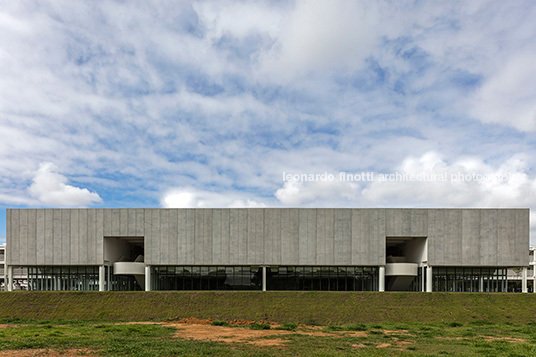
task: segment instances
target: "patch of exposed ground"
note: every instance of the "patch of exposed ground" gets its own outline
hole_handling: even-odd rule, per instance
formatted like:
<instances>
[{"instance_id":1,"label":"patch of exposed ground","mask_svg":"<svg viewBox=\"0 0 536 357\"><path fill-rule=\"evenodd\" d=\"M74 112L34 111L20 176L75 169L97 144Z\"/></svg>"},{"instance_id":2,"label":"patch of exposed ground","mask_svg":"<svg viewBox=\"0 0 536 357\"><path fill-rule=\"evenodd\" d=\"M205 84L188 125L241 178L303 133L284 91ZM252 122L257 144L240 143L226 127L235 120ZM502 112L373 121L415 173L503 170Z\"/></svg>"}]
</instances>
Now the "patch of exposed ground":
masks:
<instances>
[{"instance_id":1,"label":"patch of exposed ground","mask_svg":"<svg viewBox=\"0 0 536 357\"><path fill-rule=\"evenodd\" d=\"M487 342L498 341L505 341L515 343L525 343L528 341L526 340L521 338L505 337L496 337L489 336L484 338L484 340Z\"/></svg>"},{"instance_id":2,"label":"patch of exposed ground","mask_svg":"<svg viewBox=\"0 0 536 357\"><path fill-rule=\"evenodd\" d=\"M89 349L69 349L65 350L51 349L42 348L40 349L34 349L12 350L8 350L0 351L0 356L11 357L30 357L45 356L49 357L68 356L95 356L95 354L92 354L93 351Z\"/></svg>"},{"instance_id":3,"label":"patch of exposed ground","mask_svg":"<svg viewBox=\"0 0 536 357\"><path fill-rule=\"evenodd\" d=\"M348 336L353 337L366 337L368 332L360 331L331 331L329 332L319 331L320 326L310 326L300 325L299 329L295 331L279 330L273 329L255 330L245 327L240 327L218 326L211 325L212 320L201 320L193 318L189 318L176 321L161 322L161 324L167 326L172 326L178 329L174 336L189 339L231 343L246 343L261 346L282 346L288 341L276 336L284 336L294 334L317 336L344 337ZM280 324L266 321L233 320L229 322L229 325L242 326L248 326L254 324L268 324L272 328L280 326Z\"/></svg>"}]
</instances>

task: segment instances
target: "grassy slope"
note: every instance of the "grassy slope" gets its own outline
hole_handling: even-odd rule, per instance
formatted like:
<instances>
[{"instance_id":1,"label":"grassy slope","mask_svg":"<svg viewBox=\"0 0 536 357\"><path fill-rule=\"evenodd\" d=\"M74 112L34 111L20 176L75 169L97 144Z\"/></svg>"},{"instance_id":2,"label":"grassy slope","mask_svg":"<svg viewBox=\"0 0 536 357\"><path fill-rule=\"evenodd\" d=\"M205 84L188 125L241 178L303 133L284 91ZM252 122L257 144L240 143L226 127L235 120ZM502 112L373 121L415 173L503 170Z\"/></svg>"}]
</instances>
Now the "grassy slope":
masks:
<instances>
[{"instance_id":1,"label":"grassy slope","mask_svg":"<svg viewBox=\"0 0 536 357\"><path fill-rule=\"evenodd\" d=\"M468 322L478 320L519 323L536 322L536 294L466 293L386 293L306 292L100 292L1 292L0 297L0 318L52 319L159 320L170 318L194 317L221 320L241 319L286 322L328 324L393 322L434 322L445 321Z\"/></svg>"}]
</instances>

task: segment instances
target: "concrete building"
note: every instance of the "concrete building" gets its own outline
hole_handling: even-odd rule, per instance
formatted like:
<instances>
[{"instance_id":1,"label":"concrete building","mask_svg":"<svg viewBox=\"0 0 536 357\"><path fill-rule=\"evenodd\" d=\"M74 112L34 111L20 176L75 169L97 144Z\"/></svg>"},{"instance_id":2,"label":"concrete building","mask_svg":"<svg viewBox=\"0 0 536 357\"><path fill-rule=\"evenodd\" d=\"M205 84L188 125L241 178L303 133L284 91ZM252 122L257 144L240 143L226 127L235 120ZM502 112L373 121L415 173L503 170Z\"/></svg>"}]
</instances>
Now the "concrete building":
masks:
<instances>
[{"instance_id":1,"label":"concrete building","mask_svg":"<svg viewBox=\"0 0 536 357\"><path fill-rule=\"evenodd\" d=\"M15 269L27 269L28 290L207 290L233 289L238 290L311 290L380 291L389 290L424 291L507 291L508 268L520 267L522 274L522 290L527 292L527 267L529 263L529 209L342 209L253 208L249 209L7 209L7 280L13 282Z\"/></svg>"}]
</instances>

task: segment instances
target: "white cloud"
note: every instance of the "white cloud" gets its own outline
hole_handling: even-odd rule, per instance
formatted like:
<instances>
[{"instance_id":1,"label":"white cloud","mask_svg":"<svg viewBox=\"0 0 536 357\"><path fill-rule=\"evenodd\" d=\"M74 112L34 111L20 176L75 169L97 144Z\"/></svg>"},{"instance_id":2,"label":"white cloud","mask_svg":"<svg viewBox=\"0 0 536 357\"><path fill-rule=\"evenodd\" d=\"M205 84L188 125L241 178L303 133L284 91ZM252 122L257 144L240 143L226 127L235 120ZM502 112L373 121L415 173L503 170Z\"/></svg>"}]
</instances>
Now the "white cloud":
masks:
<instances>
[{"instance_id":1,"label":"white cloud","mask_svg":"<svg viewBox=\"0 0 536 357\"><path fill-rule=\"evenodd\" d=\"M173 189L164 194L161 200L162 206L166 208L222 208L226 207L231 208L241 208L266 207L266 204L246 198L244 193L238 192L234 192L220 193L200 190L193 188L184 187Z\"/></svg>"},{"instance_id":2,"label":"white cloud","mask_svg":"<svg viewBox=\"0 0 536 357\"><path fill-rule=\"evenodd\" d=\"M428 152L419 157L408 157L393 171L406 175L395 181L384 181L376 180L368 185L362 192L363 198L369 202L383 205L388 204L446 207L530 207L535 206L536 198L536 179L529 175L529 166L522 156L514 156L497 166L490 165L477 158L463 158L451 163L445 162L437 152Z\"/></svg>"},{"instance_id":3,"label":"white cloud","mask_svg":"<svg viewBox=\"0 0 536 357\"><path fill-rule=\"evenodd\" d=\"M494 123L513 127L522 131L536 131L536 125L536 86L534 80L536 77L536 54L524 54L514 56L495 73L489 77L473 98L474 105L472 109L472 114L485 123Z\"/></svg>"},{"instance_id":4,"label":"white cloud","mask_svg":"<svg viewBox=\"0 0 536 357\"><path fill-rule=\"evenodd\" d=\"M276 36L276 40L270 51L261 54L260 58L262 70L271 75L273 80L280 80L284 81L316 72L339 70L354 70L360 67L364 58L366 58L377 43L379 32L378 14L374 2L334 0L336 1L297 1L293 10L282 23Z\"/></svg>"},{"instance_id":5,"label":"white cloud","mask_svg":"<svg viewBox=\"0 0 536 357\"><path fill-rule=\"evenodd\" d=\"M322 205L335 205L343 201L343 205L352 205L358 197L359 187L356 183L350 182L343 182L335 180L326 180L322 181L312 181L308 182L296 181L286 181L283 187L276 191L275 196L283 205L294 206L306 205L317 202L322 202Z\"/></svg>"},{"instance_id":6,"label":"white cloud","mask_svg":"<svg viewBox=\"0 0 536 357\"><path fill-rule=\"evenodd\" d=\"M29 190L30 194L38 200L41 204L62 207L85 207L94 203L98 203L102 201L99 195L84 188L75 187L67 184L68 179L57 172L57 168L53 163L47 162L41 164L37 171Z\"/></svg>"}]
</instances>

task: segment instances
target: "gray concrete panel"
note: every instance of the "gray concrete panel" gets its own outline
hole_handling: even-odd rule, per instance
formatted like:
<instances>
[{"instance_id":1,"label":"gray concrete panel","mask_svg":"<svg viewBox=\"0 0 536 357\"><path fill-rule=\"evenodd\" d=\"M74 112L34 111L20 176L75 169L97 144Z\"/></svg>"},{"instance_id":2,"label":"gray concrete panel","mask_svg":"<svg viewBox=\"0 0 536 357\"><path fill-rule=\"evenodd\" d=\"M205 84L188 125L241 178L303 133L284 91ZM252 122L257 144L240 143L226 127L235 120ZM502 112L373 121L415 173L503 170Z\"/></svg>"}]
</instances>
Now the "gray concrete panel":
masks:
<instances>
[{"instance_id":1,"label":"gray concrete panel","mask_svg":"<svg viewBox=\"0 0 536 357\"><path fill-rule=\"evenodd\" d=\"M167 258L169 262L178 262L178 248L179 244L178 237L178 217L177 210L168 210L168 216L169 222L168 231L169 229L168 235Z\"/></svg>"},{"instance_id":2,"label":"gray concrete panel","mask_svg":"<svg viewBox=\"0 0 536 357\"><path fill-rule=\"evenodd\" d=\"M474 238L480 236L480 211L472 209L464 209L462 212L462 233L461 237L462 253L462 261L467 262L474 262L478 264L480 260L480 246L479 239Z\"/></svg>"},{"instance_id":3,"label":"gray concrete panel","mask_svg":"<svg viewBox=\"0 0 536 357\"><path fill-rule=\"evenodd\" d=\"M61 239L62 244L60 252L60 264L65 265L70 265L70 255L71 247L70 249L71 241L70 222L71 218L70 215L70 210L64 208L61 212L61 233L62 241Z\"/></svg>"},{"instance_id":4,"label":"gray concrete panel","mask_svg":"<svg viewBox=\"0 0 536 357\"><path fill-rule=\"evenodd\" d=\"M160 260L161 240L161 226L160 228L161 220L161 210L157 209L150 209L151 223L150 236L149 234L150 239L150 243L151 249L149 257L149 264L158 264Z\"/></svg>"},{"instance_id":5,"label":"gray concrete panel","mask_svg":"<svg viewBox=\"0 0 536 357\"><path fill-rule=\"evenodd\" d=\"M80 246L79 233L79 209L71 209L70 212L70 233L71 231L70 238L70 260L69 264L75 264L80 261L80 254L79 250Z\"/></svg>"},{"instance_id":6,"label":"gray concrete panel","mask_svg":"<svg viewBox=\"0 0 536 357\"><path fill-rule=\"evenodd\" d=\"M36 265L45 265L45 258L44 254L45 250L45 210L36 210Z\"/></svg>"},{"instance_id":7,"label":"gray concrete panel","mask_svg":"<svg viewBox=\"0 0 536 357\"><path fill-rule=\"evenodd\" d=\"M333 265L351 265L351 253L352 229L351 209L335 209L334 212L334 260Z\"/></svg>"},{"instance_id":8,"label":"gray concrete panel","mask_svg":"<svg viewBox=\"0 0 536 357\"><path fill-rule=\"evenodd\" d=\"M316 232L316 262L320 265L331 265L334 259L334 219L333 210L329 209L316 209L316 227L314 228Z\"/></svg>"},{"instance_id":9,"label":"gray concrete panel","mask_svg":"<svg viewBox=\"0 0 536 357\"><path fill-rule=\"evenodd\" d=\"M282 209L281 214L281 227L282 265L295 265L299 260L299 210L294 208L289 209Z\"/></svg>"},{"instance_id":10,"label":"gray concrete panel","mask_svg":"<svg viewBox=\"0 0 536 357\"><path fill-rule=\"evenodd\" d=\"M212 264L213 249L212 234L212 228L213 210L196 209L194 212L195 214L195 230L194 253L195 262L199 262L199 264Z\"/></svg>"},{"instance_id":11,"label":"gray concrete panel","mask_svg":"<svg viewBox=\"0 0 536 357\"><path fill-rule=\"evenodd\" d=\"M169 258L169 250L171 243L172 238L170 234L170 228L171 228L170 224L171 216L170 218L171 209L160 209L160 236L159 240L160 246L159 253L157 261L167 265L171 261Z\"/></svg>"},{"instance_id":12,"label":"gray concrete panel","mask_svg":"<svg viewBox=\"0 0 536 357\"><path fill-rule=\"evenodd\" d=\"M371 217L370 221L372 225L370 239L369 243L370 247L370 252L377 252L377 256L372 253L368 253L368 260L362 265L381 265L385 264L386 258L386 239L383 239L387 236L386 231L385 216L385 212L384 208L379 210L371 210L370 217Z\"/></svg>"},{"instance_id":13,"label":"gray concrete panel","mask_svg":"<svg viewBox=\"0 0 536 357\"><path fill-rule=\"evenodd\" d=\"M265 209L264 233L265 237L264 244L264 251L265 263L271 265L279 265L281 261L281 209L277 208L273 209Z\"/></svg>"},{"instance_id":14,"label":"gray concrete panel","mask_svg":"<svg viewBox=\"0 0 536 357\"><path fill-rule=\"evenodd\" d=\"M427 229L428 225L427 220L428 215L427 214L427 210L419 209L410 209L411 223L410 232L409 236L414 237L427 237L428 234Z\"/></svg>"},{"instance_id":15,"label":"gray concrete panel","mask_svg":"<svg viewBox=\"0 0 536 357\"><path fill-rule=\"evenodd\" d=\"M497 240L497 248L498 254L497 261L498 265L503 265L508 263L508 261L504 259L515 254L516 249L515 244L516 240L515 233L515 211L498 211L498 221L497 225L498 235L501 238Z\"/></svg>"},{"instance_id":16,"label":"gray concrete panel","mask_svg":"<svg viewBox=\"0 0 536 357\"><path fill-rule=\"evenodd\" d=\"M53 209L53 247L54 245L53 254L53 264L61 264L61 251L62 247L61 226L61 209ZM83 240L87 243L87 237Z\"/></svg>"},{"instance_id":17,"label":"gray concrete panel","mask_svg":"<svg viewBox=\"0 0 536 357\"><path fill-rule=\"evenodd\" d=\"M96 252L95 259L96 259L95 263L101 265L104 261L104 210L100 209L95 211L95 248Z\"/></svg>"},{"instance_id":18,"label":"gray concrete panel","mask_svg":"<svg viewBox=\"0 0 536 357\"><path fill-rule=\"evenodd\" d=\"M529 257L526 253L529 244L530 230L530 223L529 210L527 209L525 210L516 210L516 227L515 225L516 233L515 232L516 240L516 254L512 258L515 262L515 264L508 264L511 266L528 266Z\"/></svg>"},{"instance_id":19,"label":"gray concrete panel","mask_svg":"<svg viewBox=\"0 0 536 357\"><path fill-rule=\"evenodd\" d=\"M246 264L263 264L263 258L264 246L263 242L264 238L264 209L257 208L255 209L247 209L248 218L247 219L247 237L248 241L247 255Z\"/></svg>"},{"instance_id":20,"label":"gray concrete panel","mask_svg":"<svg viewBox=\"0 0 536 357\"><path fill-rule=\"evenodd\" d=\"M88 251L90 242L89 243L88 228L88 210L82 208L79 212L79 229L78 233L79 237L79 255L80 265L85 265L89 264L90 260L88 255Z\"/></svg>"},{"instance_id":21,"label":"gray concrete panel","mask_svg":"<svg viewBox=\"0 0 536 357\"><path fill-rule=\"evenodd\" d=\"M230 211L230 216L231 254L231 261L241 262L246 263L248 254L247 225L247 209L234 209Z\"/></svg>"},{"instance_id":22,"label":"gray concrete panel","mask_svg":"<svg viewBox=\"0 0 536 357\"><path fill-rule=\"evenodd\" d=\"M118 209L111 209L111 236L117 237L121 235L120 231L121 219L120 210Z\"/></svg>"},{"instance_id":23,"label":"gray concrete panel","mask_svg":"<svg viewBox=\"0 0 536 357\"><path fill-rule=\"evenodd\" d=\"M54 238L53 227L53 210L45 210L45 250L44 255L45 265L54 265L54 257L53 253L54 249L54 241L53 236ZM82 244L82 242L79 243Z\"/></svg>"},{"instance_id":24,"label":"gray concrete panel","mask_svg":"<svg viewBox=\"0 0 536 357\"><path fill-rule=\"evenodd\" d=\"M128 211L130 210L124 209L120 209L119 212L120 221L119 222L119 236L127 236L129 235L128 230Z\"/></svg>"},{"instance_id":25,"label":"gray concrete panel","mask_svg":"<svg viewBox=\"0 0 536 357\"><path fill-rule=\"evenodd\" d=\"M102 244L98 248L97 243L98 239L97 238L97 210L87 210L87 223L88 227L87 232L88 241L87 256L87 260L88 264L102 264L103 260L102 254L100 255L100 259L97 259L97 251L103 252ZM101 234L98 236L102 236Z\"/></svg>"},{"instance_id":26,"label":"gray concrete panel","mask_svg":"<svg viewBox=\"0 0 536 357\"><path fill-rule=\"evenodd\" d=\"M459 238L462 236L462 210L449 209L444 211L444 227L443 246L445 257L445 259L448 259L451 265L463 265L462 252L462 245Z\"/></svg>"},{"instance_id":27,"label":"gray concrete panel","mask_svg":"<svg viewBox=\"0 0 536 357\"><path fill-rule=\"evenodd\" d=\"M475 265L496 266L520 266L528 262L527 252L529 239L529 211L524 209L314 209L277 208L273 209L83 209L62 210L58 209L38 209L34 210L14 209L7 210L8 263L14 265L71 265L102 264L103 237L124 236L144 236L146 263L153 265L210 264L327 265L383 265L385 261L385 238L391 236L428 237L428 260L430 265L443 266Z\"/></svg>"},{"instance_id":28,"label":"gray concrete panel","mask_svg":"<svg viewBox=\"0 0 536 357\"><path fill-rule=\"evenodd\" d=\"M22 266L28 264L28 210L21 210L19 216L19 225L20 223L19 234L20 243L19 250L19 261Z\"/></svg>"},{"instance_id":29,"label":"gray concrete panel","mask_svg":"<svg viewBox=\"0 0 536 357\"><path fill-rule=\"evenodd\" d=\"M356 264L364 261L368 261L368 256L371 256L370 248L371 227L370 210L352 210L352 242L351 246L352 252L352 264Z\"/></svg>"},{"instance_id":30,"label":"gray concrete panel","mask_svg":"<svg viewBox=\"0 0 536 357\"><path fill-rule=\"evenodd\" d=\"M104 236L107 237L111 237L112 235L112 209L103 209L103 228Z\"/></svg>"}]
</instances>

